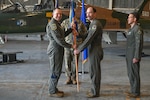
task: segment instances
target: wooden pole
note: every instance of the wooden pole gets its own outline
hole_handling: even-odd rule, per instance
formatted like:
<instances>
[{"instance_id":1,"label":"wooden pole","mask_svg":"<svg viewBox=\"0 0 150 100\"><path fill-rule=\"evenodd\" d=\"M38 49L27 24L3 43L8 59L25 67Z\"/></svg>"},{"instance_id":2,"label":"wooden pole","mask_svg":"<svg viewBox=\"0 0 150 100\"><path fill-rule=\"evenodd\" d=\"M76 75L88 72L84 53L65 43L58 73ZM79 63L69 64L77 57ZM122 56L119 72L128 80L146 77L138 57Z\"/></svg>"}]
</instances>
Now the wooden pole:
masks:
<instances>
[{"instance_id":1,"label":"wooden pole","mask_svg":"<svg viewBox=\"0 0 150 100\"><path fill-rule=\"evenodd\" d=\"M76 70L76 75L77 87L77 92L79 92L79 82L78 69L78 60L77 55L76 53L75 58Z\"/></svg>"}]
</instances>

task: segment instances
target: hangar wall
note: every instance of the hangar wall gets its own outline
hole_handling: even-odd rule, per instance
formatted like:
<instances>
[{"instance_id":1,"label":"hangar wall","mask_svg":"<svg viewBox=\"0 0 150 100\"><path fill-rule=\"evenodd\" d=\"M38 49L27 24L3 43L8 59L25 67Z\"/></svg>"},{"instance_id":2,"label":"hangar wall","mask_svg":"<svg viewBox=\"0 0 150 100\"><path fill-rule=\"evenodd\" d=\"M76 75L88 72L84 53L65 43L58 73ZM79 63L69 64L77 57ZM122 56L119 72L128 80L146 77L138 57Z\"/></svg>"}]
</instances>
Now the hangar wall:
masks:
<instances>
[{"instance_id":1,"label":"hangar wall","mask_svg":"<svg viewBox=\"0 0 150 100\"><path fill-rule=\"evenodd\" d=\"M138 6L143 0L112 0L113 2L113 6L112 4L113 8L134 8ZM97 6L99 6L107 8L109 7L109 1L111 0L84 0L85 2L85 3ZM37 3L37 2L41 0L12 0L10 1L17 2L17 1L20 2L25 5L33 5ZM62 2L71 1L69 0L59 0L60 5L64 3ZM0 2L3 3L8 3L8 0L1 0ZM54 1L52 0L42 0L43 2L48 1ZM74 1L78 1L79 0L74 0ZM81 1L83 0L80 0Z\"/></svg>"},{"instance_id":2,"label":"hangar wall","mask_svg":"<svg viewBox=\"0 0 150 100\"><path fill-rule=\"evenodd\" d=\"M134 8L138 6L143 0L113 0L113 8ZM86 3L94 5L103 7L108 8L109 6L109 0L85 0Z\"/></svg>"}]
</instances>

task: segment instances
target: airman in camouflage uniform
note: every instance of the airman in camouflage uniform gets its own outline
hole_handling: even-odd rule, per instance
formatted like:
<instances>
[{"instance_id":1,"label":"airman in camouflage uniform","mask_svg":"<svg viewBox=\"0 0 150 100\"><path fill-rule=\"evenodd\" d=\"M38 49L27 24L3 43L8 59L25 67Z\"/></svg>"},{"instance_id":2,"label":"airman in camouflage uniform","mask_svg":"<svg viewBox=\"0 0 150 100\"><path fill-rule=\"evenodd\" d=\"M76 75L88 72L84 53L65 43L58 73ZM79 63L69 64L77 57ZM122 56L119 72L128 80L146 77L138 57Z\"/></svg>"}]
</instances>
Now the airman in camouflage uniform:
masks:
<instances>
[{"instance_id":1,"label":"airman in camouflage uniform","mask_svg":"<svg viewBox=\"0 0 150 100\"><path fill-rule=\"evenodd\" d=\"M73 53L73 49L67 48L65 48L65 51L64 55L65 59L65 63L66 73L67 79L65 83L66 84L74 84L78 83L76 81L76 70L74 61L73 57L74 59L73 55L74 57ZM78 33L77 40L76 39L77 46L82 43L83 39L84 41L84 36L86 32L86 28L82 22L76 18L75 19L75 20L77 24L77 29ZM62 22L61 26L66 30L71 26L70 23L69 17L68 19L66 19ZM69 34L65 39L67 43L73 44L73 34ZM79 55L76 56L79 58Z\"/></svg>"}]
</instances>

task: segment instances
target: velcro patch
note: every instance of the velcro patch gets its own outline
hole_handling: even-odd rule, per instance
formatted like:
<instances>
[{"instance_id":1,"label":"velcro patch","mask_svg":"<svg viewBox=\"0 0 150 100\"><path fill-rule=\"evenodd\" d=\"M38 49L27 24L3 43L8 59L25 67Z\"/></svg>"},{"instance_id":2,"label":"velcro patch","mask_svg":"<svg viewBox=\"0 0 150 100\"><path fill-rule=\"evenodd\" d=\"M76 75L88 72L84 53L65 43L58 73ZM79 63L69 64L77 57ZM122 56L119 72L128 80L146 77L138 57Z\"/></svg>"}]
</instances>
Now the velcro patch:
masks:
<instances>
[{"instance_id":1,"label":"velcro patch","mask_svg":"<svg viewBox=\"0 0 150 100\"><path fill-rule=\"evenodd\" d=\"M127 35L131 35L131 32L128 32Z\"/></svg>"},{"instance_id":2,"label":"velcro patch","mask_svg":"<svg viewBox=\"0 0 150 100\"><path fill-rule=\"evenodd\" d=\"M92 30L95 30L96 29L96 25L93 25L92 28Z\"/></svg>"},{"instance_id":3,"label":"velcro patch","mask_svg":"<svg viewBox=\"0 0 150 100\"><path fill-rule=\"evenodd\" d=\"M143 33L139 30L138 29L138 34L142 34Z\"/></svg>"},{"instance_id":4,"label":"velcro patch","mask_svg":"<svg viewBox=\"0 0 150 100\"><path fill-rule=\"evenodd\" d=\"M50 26L52 30L56 30L57 28L56 24L51 24Z\"/></svg>"}]
</instances>

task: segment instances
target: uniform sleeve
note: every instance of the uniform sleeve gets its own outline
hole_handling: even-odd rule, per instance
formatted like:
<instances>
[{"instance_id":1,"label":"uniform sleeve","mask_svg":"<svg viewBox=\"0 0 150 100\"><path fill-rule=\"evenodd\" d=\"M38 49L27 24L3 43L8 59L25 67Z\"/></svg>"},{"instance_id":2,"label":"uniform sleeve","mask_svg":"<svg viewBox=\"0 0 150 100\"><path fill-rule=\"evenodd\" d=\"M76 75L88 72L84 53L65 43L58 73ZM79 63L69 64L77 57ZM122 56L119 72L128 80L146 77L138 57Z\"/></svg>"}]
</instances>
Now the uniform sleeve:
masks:
<instances>
[{"instance_id":1,"label":"uniform sleeve","mask_svg":"<svg viewBox=\"0 0 150 100\"><path fill-rule=\"evenodd\" d=\"M84 40L86 38L87 34L87 29L85 25L81 22L80 22L78 27L78 31L79 35L76 37L82 38Z\"/></svg>"},{"instance_id":2,"label":"uniform sleeve","mask_svg":"<svg viewBox=\"0 0 150 100\"><path fill-rule=\"evenodd\" d=\"M67 48L71 48L72 45L67 43L66 44L64 37L60 34L64 34L59 32L61 32L58 28L56 24L51 24L50 26L51 30L51 34L54 40L61 46Z\"/></svg>"},{"instance_id":3,"label":"uniform sleeve","mask_svg":"<svg viewBox=\"0 0 150 100\"><path fill-rule=\"evenodd\" d=\"M72 34L72 28L69 28L69 30L68 28L66 32L65 30L65 37L69 35L71 32Z\"/></svg>"},{"instance_id":4,"label":"uniform sleeve","mask_svg":"<svg viewBox=\"0 0 150 100\"><path fill-rule=\"evenodd\" d=\"M143 46L143 31L139 28L135 34L135 51L134 58L140 59L141 57L142 50Z\"/></svg>"},{"instance_id":5,"label":"uniform sleeve","mask_svg":"<svg viewBox=\"0 0 150 100\"><path fill-rule=\"evenodd\" d=\"M78 48L79 51L83 51L90 43L91 45L91 43L96 35L96 31L98 28L96 24L95 24L91 25L91 26L88 31L87 33L88 35L84 41L83 42Z\"/></svg>"},{"instance_id":6,"label":"uniform sleeve","mask_svg":"<svg viewBox=\"0 0 150 100\"><path fill-rule=\"evenodd\" d=\"M50 25L49 24L51 23L48 23L46 27L46 29L47 37L50 38Z\"/></svg>"},{"instance_id":7,"label":"uniform sleeve","mask_svg":"<svg viewBox=\"0 0 150 100\"><path fill-rule=\"evenodd\" d=\"M64 20L61 24L62 27L65 28L65 22Z\"/></svg>"},{"instance_id":8,"label":"uniform sleeve","mask_svg":"<svg viewBox=\"0 0 150 100\"><path fill-rule=\"evenodd\" d=\"M68 19L64 20L61 24L61 26L65 31L64 37L65 35L65 37L69 35L72 31L72 28L70 28L69 20Z\"/></svg>"}]
</instances>

